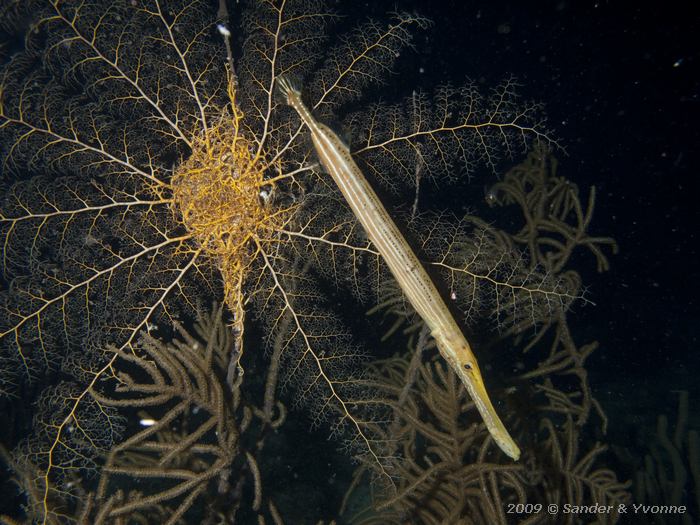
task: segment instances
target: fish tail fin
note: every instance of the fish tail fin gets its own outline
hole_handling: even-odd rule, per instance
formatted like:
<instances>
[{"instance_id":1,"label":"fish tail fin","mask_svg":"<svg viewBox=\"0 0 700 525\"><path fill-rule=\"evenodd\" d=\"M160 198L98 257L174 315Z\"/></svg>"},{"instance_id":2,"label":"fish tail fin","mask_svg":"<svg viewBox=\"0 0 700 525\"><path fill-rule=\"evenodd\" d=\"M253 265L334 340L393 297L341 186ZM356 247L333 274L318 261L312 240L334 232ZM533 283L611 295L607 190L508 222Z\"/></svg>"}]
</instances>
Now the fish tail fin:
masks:
<instances>
[{"instance_id":1,"label":"fish tail fin","mask_svg":"<svg viewBox=\"0 0 700 525\"><path fill-rule=\"evenodd\" d=\"M276 81L276 86L277 92L284 102L285 103L293 107L297 107L301 102L301 92L290 78L286 76L279 76Z\"/></svg>"}]
</instances>

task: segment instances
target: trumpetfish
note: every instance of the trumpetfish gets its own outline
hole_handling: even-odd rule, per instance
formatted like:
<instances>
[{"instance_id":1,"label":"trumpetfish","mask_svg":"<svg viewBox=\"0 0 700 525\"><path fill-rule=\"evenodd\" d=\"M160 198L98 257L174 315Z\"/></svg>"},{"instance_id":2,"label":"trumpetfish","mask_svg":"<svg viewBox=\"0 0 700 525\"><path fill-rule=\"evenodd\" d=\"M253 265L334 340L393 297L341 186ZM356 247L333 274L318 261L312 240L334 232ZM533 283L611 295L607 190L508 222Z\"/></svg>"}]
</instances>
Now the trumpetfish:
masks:
<instances>
[{"instance_id":1,"label":"trumpetfish","mask_svg":"<svg viewBox=\"0 0 700 525\"><path fill-rule=\"evenodd\" d=\"M317 121L302 100L300 93L285 76L277 79L277 87L287 104L296 110L304 124L310 131L315 149L321 164L334 180L353 212L400 286L410 303L426 324L442 356L457 374L469 393L489 432L501 450L514 460L519 460L520 450L504 426L490 400L475 356L469 344L430 277L352 157L349 149L329 127Z\"/></svg>"}]
</instances>

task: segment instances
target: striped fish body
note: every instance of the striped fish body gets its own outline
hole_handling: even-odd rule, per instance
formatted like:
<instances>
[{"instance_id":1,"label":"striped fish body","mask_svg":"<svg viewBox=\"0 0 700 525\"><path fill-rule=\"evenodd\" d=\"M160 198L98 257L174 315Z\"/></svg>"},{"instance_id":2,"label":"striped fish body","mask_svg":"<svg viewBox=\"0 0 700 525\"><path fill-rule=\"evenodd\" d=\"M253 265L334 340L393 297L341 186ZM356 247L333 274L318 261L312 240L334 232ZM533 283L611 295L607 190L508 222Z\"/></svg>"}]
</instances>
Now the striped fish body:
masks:
<instances>
[{"instance_id":1,"label":"striped fish body","mask_svg":"<svg viewBox=\"0 0 700 525\"><path fill-rule=\"evenodd\" d=\"M454 370L467 389L494 440L505 453L516 461L521 453L498 416L489 398L475 357L468 343L430 277L363 174L353 159L349 149L329 127L317 121L304 104L298 91L285 79L279 79L278 86L288 104L295 109L310 132L316 152L321 164L334 180L357 219L384 260L412 306L428 326L441 354Z\"/></svg>"}]
</instances>

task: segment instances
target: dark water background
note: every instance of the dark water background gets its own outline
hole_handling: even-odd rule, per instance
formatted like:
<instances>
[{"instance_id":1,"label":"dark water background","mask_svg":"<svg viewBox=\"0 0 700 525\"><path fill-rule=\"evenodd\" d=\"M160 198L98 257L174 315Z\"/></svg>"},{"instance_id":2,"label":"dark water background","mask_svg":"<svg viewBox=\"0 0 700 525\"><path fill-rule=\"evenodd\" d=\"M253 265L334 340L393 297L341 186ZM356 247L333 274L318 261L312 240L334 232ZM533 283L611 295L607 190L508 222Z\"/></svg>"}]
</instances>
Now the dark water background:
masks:
<instances>
[{"instance_id":1,"label":"dark water background","mask_svg":"<svg viewBox=\"0 0 700 525\"><path fill-rule=\"evenodd\" d=\"M570 323L583 340L599 339L602 348L588 361L592 384L610 412L613 425L622 417L656 418L657 412L674 412L677 400L674 390L689 389L691 413L698 419L700 402L698 335L700 328L698 238L700 223L699 179L700 173L700 17L691 13L690 3L644 3L592 1L496 2L401 2L400 9L415 9L436 22L431 33L418 44L418 52L404 68L425 85L447 81L458 83L465 75L491 86L508 73L517 76L527 97L543 102L555 133L566 149L559 153L559 173L584 188L595 184L599 193L591 233L615 237L621 252L611 258L611 271L598 276L591 260L582 259L580 266L595 307L579 309Z\"/></svg>"},{"instance_id":2,"label":"dark water background","mask_svg":"<svg viewBox=\"0 0 700 525\"><path fill-rule=\"evenodd\" d=\"M592 233L616 237L621 253L611 258L611 270L608 274L584 273L595 307L582 309L573 320L578 329L604 344L592 363L592 380L603 388L632 385L638 394L628 402L633 406L648 388L663 397L662 392L686 388L700 395L700 384L693 379L699 362L697 332L700 327L698 300L700 273L698 253L700 150L700 20L686 5L583 1L572 2L402 2L400 8L415 9L436 22L408 68L423 67L424 85L447 80L458 83L465 75L491 86L508 73L517 76L527 97L543 102L556 136L561 139L566 151L559 154L561 173L582 188L595 185L599 192ZM591 268L591 260L582 262L581 266Z\"/></svg>"},{"instance_id":3,"label":"dark water background","mask_svg":"<svg viewBox=\"0 0 700 525\"><path fill-rule=\"evenodd\" d=\"M465 76L491 87L511 73L522 83L521 93L545 104L550 124L566 150L558 153L559 173L578 185L583 195L594 184L599 193L591 233L616 238L620 254L610 257L611 271L597 275L592 257L585 253L575 261L596 307L577 308L568 320L578 342L598 340L601 348L586 362L591 386L611 421L605 441L643 458L643 447L653 433L659 415L665 414L674 428L679 391L689 391L689 428L700 429L700 358L698 340L700 329L700 265L697 242L700 225L700 19L687 2L542 1L422 2L417 0L399 2L399 10L414 10L434 21L434 27L417 40L417 52L401 64L401 72L413 80L401 84L429 86L445 82L459 84ZM364 4L374 14L395 7L391 2ZM634 475L625 464L614 465L621 480ZM478 198L481 180L477 175L472 198Z\"/></svg>"}]
</instances>

